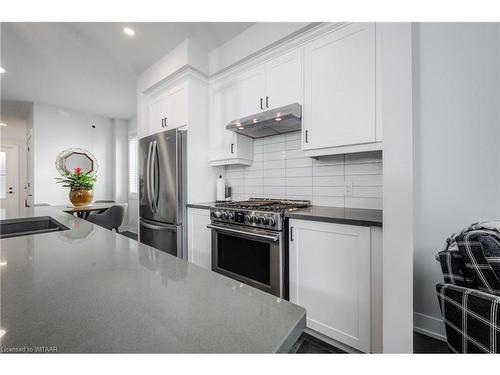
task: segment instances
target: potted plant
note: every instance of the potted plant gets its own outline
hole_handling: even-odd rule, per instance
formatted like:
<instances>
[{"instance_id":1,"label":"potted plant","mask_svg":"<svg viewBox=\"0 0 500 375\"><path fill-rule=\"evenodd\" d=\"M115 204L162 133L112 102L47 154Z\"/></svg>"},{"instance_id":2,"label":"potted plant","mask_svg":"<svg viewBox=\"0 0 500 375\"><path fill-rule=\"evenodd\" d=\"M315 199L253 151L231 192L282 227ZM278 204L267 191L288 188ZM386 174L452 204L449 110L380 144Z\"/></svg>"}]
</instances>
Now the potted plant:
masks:
<instances>
[{"instance_id":1,"label":"potted plant","mask_svg":"<svg viewBox=\"0 0 500 375\"><path fill-rule=\"evenodd\" d=\"M57 182L63 184L63 187L70 187L69 199L74 206L86 206L93 202L93 188L96 181L95 175L88 173L82 173L81 168L78 167L74 169L74 172L67 172L61 177L56 178Z\"/></svg>"}]
</instances>

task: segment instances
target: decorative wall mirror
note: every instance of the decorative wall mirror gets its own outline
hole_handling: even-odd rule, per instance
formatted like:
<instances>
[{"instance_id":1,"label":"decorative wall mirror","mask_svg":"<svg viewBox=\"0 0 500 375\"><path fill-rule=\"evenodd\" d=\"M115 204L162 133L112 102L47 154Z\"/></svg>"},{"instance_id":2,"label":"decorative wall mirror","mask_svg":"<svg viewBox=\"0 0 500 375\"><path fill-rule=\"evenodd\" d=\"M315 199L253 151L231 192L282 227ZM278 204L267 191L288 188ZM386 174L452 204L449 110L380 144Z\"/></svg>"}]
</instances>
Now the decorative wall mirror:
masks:
<instances>
[{"instance_id":1,"label":"decorative wall mirror","mask_svg":"<svg viewBox=\"0 0 500 375\"><path fill-rule=\"evenodd\" d=\"M86 150L77 148L63 150L56 158L56 167L58 171L61 175L74 171L75 168L80 167L82 173L90 173L94 175L96 174L98 169L98 165L97 160L93 154Z\"/></svg>"}]
</instances>

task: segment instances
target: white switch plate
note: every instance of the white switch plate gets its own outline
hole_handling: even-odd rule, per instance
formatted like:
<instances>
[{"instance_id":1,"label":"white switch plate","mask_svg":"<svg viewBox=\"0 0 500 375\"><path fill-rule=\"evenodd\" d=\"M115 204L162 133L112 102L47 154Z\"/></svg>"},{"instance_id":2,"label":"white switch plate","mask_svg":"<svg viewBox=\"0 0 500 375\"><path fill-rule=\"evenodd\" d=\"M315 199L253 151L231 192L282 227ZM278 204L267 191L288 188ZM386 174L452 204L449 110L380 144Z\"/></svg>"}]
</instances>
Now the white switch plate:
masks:
<instances>
[{"instance_id":1,"label":"white switch plate","mask_svg":"<svg viewBox=\"0 0 500 375\"><path fill-rule=\"evenodd\" d=\"M352 182L345 182L345 191L344 195L347 196L352 196L353 194L353 186Z\"/></svg>"}]
</instances>

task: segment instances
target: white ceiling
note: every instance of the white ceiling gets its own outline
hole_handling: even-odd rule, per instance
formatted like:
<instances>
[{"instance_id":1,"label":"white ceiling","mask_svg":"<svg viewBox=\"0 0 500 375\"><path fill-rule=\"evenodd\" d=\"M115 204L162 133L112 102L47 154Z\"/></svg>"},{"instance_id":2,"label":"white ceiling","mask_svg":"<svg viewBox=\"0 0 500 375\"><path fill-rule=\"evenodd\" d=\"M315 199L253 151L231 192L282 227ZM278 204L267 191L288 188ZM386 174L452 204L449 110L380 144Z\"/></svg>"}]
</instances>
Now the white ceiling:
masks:
<instances>
[{"instance_id":1,"label":"white ceiling","mask_svg":"<svg viewBox=\"0 0 500 375\"><path fill-rule=\"evenodd\" d=\"M136 114L136 79L138 75L184 40L188 38L211 50L231 39L254 23L1 23L1 65L7 72L2 75L2 100L34 101L109 117L127 119ZM136 32L135 37L129 37L122 32L124 26L131 26Z\"/></svg>"}]
</instances>

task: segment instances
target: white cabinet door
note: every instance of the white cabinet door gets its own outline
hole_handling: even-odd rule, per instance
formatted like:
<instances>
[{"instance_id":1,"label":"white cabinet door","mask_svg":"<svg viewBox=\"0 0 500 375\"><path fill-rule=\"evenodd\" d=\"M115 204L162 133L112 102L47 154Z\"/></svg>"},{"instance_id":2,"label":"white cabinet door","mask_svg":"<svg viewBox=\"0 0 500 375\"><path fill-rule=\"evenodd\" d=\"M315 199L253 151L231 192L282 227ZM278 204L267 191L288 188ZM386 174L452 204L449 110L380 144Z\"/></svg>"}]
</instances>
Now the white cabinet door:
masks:
<instances>
[{"instance_id":1,"label":"white cabinet door","mask_svg":"<svg viewBox=\"0 0 500 375\"><path fill-rule=\"evenodd\" d=\"M251 115L259 112L265 109L264 105L266 88L266 65L260 65L249 70L237 77L237 88L236 117L228 120L229 121Z\"/></svg>"},{"instance_id":2,"label":"white cabinet door","mask_svg":"<svg viewBox=\"0 0 500 375\"><path fill-rule=\"evenodd\" d=\"M307 326L312 329L363 352L370 352L370 314L371 300L370 263L371 259L370 242L370 228L366 227L298 220L292 219L290 225L290 301L304 307L307 311Z\"/></svg>"},{"instance_id":3,"label":"white cabinet door","mask_svg":"<svg viewBox=\"0 0 500 375\"><path fill-rule=\"evenodd\" d=\"M210 222L210 211L207 209L202 209L188 208L188 261L211 271L211 230L207 226Z\"/></svg>"},{"instance_id":4,"label":"white cabinet door","mask_svg":"<svg viewBox=\"0 0 500 375\"><path fill-rule=\"evenodd\" d=\"M171 129L187 125L187 99L187 88L185 84L181 84L172 88L168 90L166 94L167 98L167 110L164 130Z\"/></svg>"},{"instance_id":5,"label":"white cabinet door","mask_svg":"<svg viewBox=\"0 0 500 375\"><path fill-rule=\"evenodd\" d=\"M228 83L219 87L212 91L211 96L211 125L210 134L211 160L223 160L232 158L232 156L236 151L236 133L233 132L226 129L226 126L229 122L234 114L234 107L236 100L236 85L232 83Z\"/></svg>"},{"instance_id":6,"label":"white cabinet door","mask_svg":"<svg viewBox=\"0 0 500 375\"><path fill-rule=\"evenodd\" d=\"M236 112L238 101L237 91L238 87L235 82L231 81L226 83L222 84L211 90L210 121L210 159L212 165L223 165L236 163L243 164L251 164L253 157L253 140L250 138L226 129L226 125L237 117Z\"/></svg>"},{"instance_id":7,"label":"white cabinet door","mask_svg":"<svg viewBox=\"0 0 500 375\"><path fill-rule=\"evenodd\" d=\"M292 51L271 60L267 65L267 92L263 102L266 109L271 109L294 103L298 103L302 104L302 49L297 49Z\"/></svg>"},{"instance_id":8,"label":"white cabinet door","mask_svg":"<svg viewBox=\"0 0 500 375\"><path fill-rule=\"evenodd\" d=\"M375 142L375 25L371 23L356 23L330 33L305 45L304 56L305 73L304 82L305 87L304 96L303 119L303 148L307 150Z\"/></svg>"},{"instance_id":9,"label":"white cabinet door","mask_svg":"<svg viewBox=\"0 0 500 375\"><path fill-rule=\"evenodd\" d=\"M168 105L168 92L158 92L151 95L146 99L148 103L147 106L148 116L146 117L148 122L144 130L145 130L146 135L152 134L164 130L163 126L165 122L165 118L167 117Z\"/></svg>"}]
</instances>

